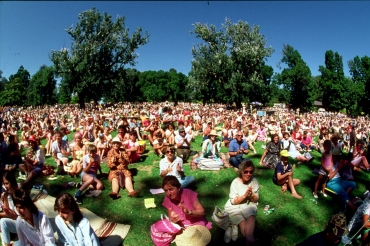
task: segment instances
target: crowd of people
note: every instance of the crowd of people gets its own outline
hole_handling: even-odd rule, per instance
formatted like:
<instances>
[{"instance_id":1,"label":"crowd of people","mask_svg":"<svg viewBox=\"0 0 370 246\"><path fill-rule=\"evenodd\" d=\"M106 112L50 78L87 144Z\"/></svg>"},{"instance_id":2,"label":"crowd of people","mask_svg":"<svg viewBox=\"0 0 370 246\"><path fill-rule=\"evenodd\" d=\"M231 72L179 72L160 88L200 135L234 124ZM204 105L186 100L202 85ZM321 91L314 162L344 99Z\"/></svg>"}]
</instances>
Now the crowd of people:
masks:
<instances>
[{"instance_id":1,"label":"crowd of people","mask_svg":"<svg viewBox=\"0 0 370 246\"><path fill-rule=\"evenodd\" d=\"M194 177L185 175L183 164L189 163L195 137L201 135L202 141L200 162L222 166L223 161L220 157L222 145L228 148L229 163L234 167L238 177L231 181L229 197L225 205L225 210L229 215L231 225L225 231L225 241L236 240L240 231L247 245L258 245L258 240L253 237L259 194L258 180L253 175L256 165L245 156L250 152L261 155L259 165L275 170L272 181L284 194L288 189L294 198L301 199L296 189L301 180L293 177L296 166L289 163L289 157L303 163L313 161L312 150L322 153L317 181L313 189L312 197L318 200L319 194L325 197L328 188L341 198L343 208L357 209L350 199L350 194L356 187L352 170L370 171L367 152L369 118L363 117L352 118L340 113L302 113L284 108L267 109L268 115L260 115L260 111L244 107L239 111L221 104L205 105L182 103L176 105L166 102L157 104L145 103L122 103L106 105L88 104L84 110L74 105L59 105L35 108L2 108L0 116L0 164L3 171L3 194L4 212L0 214L3 243L10 244L10 233L18 232L20 246L40 240L34 245L55 243L51 228L47 219L28 198L25 191L44 170L45 158L52 158L61 173L66 171L72 177L81 177L76 195L62 194L56 198L55 209L60 213L57 222L59 240L74 245L75 240L80 245L99 245L98 240L76 205L83 203L83 197L99 196L104 186L99 177L106 174L111 184L110 197L114 200L121 198L120 189L127 189L127 197L140 197L140 192L135 190L133 176L129 169L129 164L142 161L147 141L153 148L154 154L161 158L159 175L163 180L162 187L166 194L163 206L167 209L169 221L183 228L195 226L198 233L210 229L212 225L204 218L205 212L194 191L188 188L196 181ZM330 226L332 238L315 237L314 240L330 240L336 244L345 233L335 233L339 225ZM18 168L26 177L18 189L13 171ZM41 225L46 230L36 234L28 233L29 227L37 228ZM370 215L370 207L363 205L361 216ZM107 163L110 173L102 173L101 162ZM257 141L262 142L263 153L253 146ZM184 229L177 237L187 237ZM21 157L21 149L27 149L26 155ZM71 230L78 236L72 238ZM370 228L367 224L360 229ZM117 136L111 136L117 130ZM74 136L71 141L67 136Z\"/></svg>"}]
</instances>

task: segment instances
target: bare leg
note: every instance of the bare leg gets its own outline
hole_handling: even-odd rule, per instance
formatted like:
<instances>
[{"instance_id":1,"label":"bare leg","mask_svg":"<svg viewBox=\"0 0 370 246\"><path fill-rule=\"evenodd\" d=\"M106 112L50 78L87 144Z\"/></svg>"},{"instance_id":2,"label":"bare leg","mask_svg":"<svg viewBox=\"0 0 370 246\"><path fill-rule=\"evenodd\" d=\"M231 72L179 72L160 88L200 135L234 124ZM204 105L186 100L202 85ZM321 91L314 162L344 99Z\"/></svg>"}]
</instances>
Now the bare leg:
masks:
<instances>
[{"instance_id":1,"label":"bare leg","mask_svg":"<svg viewBox=\"0 0 370 246\"><path fill-rule=\"evenodd\" d=\"M246 238L246 245L250 245L254 240L254 234L253 236L255 225L255 216L250 216L246 219L248 220L244 220L239 224L242 235Z\"/></svg>"},{"instance_id":2,"label":"bare leg","mask_svg":"<svg viewBox=\"0 0 370 246\"><path fill-rule=\"evenodd\" d=\"M293 197L300 199L302 199L302 196L298 195L298 194L295 189L295 183L298 183L299 185L299 181L297 178L294 184L292 176L289 176L288 183L288 185L291 191Z\"/></svg>"},{"instance_id":3,"label":"bare leg","mask_svg":"<svg viewBox=\"0 0 370 246\"><path fill-rule=\"evenodd\" d=\"M111 183L112 185L112 192L114 192L118 194L119 192L119 185L118 180L117 178L113 178Z\"/></svg>"},{"instance_id":4,"label":"bare leg","mask_svg":"<svg viewBox=\"0 0 370 246\"><path fill-rule=\"evenodd\" d=\"M134 190L132 182L132 178L130 177L126 177L125 180L125 186L128 191L129 192L135 191Z\"/></svg>"},{"instance_id":5,"label":"bare leg","mask_svg":"<svg viewBox=\"0 0 370 246\"><path fill-rule=\"evenodd\" d=\"M362 162L367 169L369 168L369 164L365 156L362 156Z\"/></svg>"}]
</instances>

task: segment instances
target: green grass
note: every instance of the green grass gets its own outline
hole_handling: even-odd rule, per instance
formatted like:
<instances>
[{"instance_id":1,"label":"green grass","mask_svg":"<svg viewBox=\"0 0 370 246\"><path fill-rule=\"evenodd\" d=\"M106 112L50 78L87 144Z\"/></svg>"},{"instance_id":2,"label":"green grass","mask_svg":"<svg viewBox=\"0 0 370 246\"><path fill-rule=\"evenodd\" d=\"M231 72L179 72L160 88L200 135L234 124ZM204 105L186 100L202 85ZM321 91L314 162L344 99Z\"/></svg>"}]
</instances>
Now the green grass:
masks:
<instances>
[{"instance_id":1,"label":"green grass","mask_svg":"<svg viewBox=\"0 0 370 246\"><path fill-rule=\"evenodd\" d=\"M319 159L321 155L317 151L311 152L315 158L313 162L308 164L298 164L294 176L300 179L301 183L297 188L297 192L304 197L301 201L292 197L288 191L284 195L278 186L273 184L272 177L275 171L259 166L259 160L263 151L260 143L255 144L258 154L246 156L251 159L256 166L255 177L259 180L260 190L260 195L255 232L255 237L260 239L261 245L294 245L311 235L324 229L331 215L338 212L340 208L340 200L332 195L327 198L320 196L316 204L313 200L312 191L317 176L312 174L312 170L320 165ZM145 162L134 164L129 166L134 175L135 189L141 192L142 196L138 198L128 198L126 189L120 191L122 198L114 201L110 199L108 195L111 191L110 182L105 178L103 182L106 188L98 198L85 198L82 206L90 210L99 216L115 222L131 225L129 232L123 243L128 246L143 245L153 245L150 236L150 226L159 219L161 213L165 213L165 209L161 205L165 194L152 195L148 189L161 187L161 179L159 175L159 157L155 156L147 141ZM194 189L199 195L199 199L206 211L206 218L211 221L211 215L216 205L223 208L228 198L230 184L236 175L232 168L223 169L219 171L211 171L191 170L188 164L184 166L186 175L193 175L195 179ZM67 192L74 195L76 188L65 189L61 184L71 181L77 182L78 178L71 178L67 176L58 176L58 180L49 180L44 177L38 178L34 183L42 183L50 195L55 196L62 192ZM352 194L359 197L366 189L364 184L369 181L368 174L362 172L354 174L358 186ZM224 231L213 222L211 245L223 245ZM156 209L144 209L144 198L150 198L155 197ZM269 215L265 215L262 211L267 204L276 211ZM200 151L201 137L197 137L192 149ZM240 233L237 241L229 243L229 245L244 245L244 241ZM47 164L55 165L49 156L46 160ZM102 164L103 171L108 172L107 164ZM222 147L222 152L227 152L227 148ZM73 134L69 134L70 142ZM292 164L298 162L290 160Z\"/></svg>"}]
</instances>

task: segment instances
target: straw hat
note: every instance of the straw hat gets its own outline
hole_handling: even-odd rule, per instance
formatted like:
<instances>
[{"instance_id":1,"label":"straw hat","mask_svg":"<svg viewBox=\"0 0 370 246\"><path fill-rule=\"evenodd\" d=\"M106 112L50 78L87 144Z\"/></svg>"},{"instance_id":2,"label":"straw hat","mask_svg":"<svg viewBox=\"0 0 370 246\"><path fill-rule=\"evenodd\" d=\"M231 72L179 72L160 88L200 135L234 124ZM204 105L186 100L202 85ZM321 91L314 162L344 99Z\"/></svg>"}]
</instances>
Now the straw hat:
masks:
<instances>
[{"instance_id":1,"label":"straw hat","mask_svg":"<svg viewBox=\"0 0 370 246\"><path fill-rule=\"evenodd\" d=\"M117 137L116 137L112 139L112 143L118 142L117 143L121 144L121 142L119 138Z\"/></svg>"},{"instance_id":2,"label":"straw hat","mask_svg":"<svg viewBox=\"0 0 370 246\"><path fill-rule=\"evenodd\" d=\"M211 133L210 131L209 136L217 136L217 134L216 130L211 130Z\"/></svg>"},{"instance_id":3,"label":"straw hat","mask_svg":"<svg viewBox=\"0 0 370 246\"><path fill-rule=\"evenodd\" d=\"M204 246L208 244L210 242L211 238L211 234L208 229L204 226L198 225L193 225L195 226L190 226L185 229L182 233L176 236L175 242L177 246L186 246L190 245L195 246Z\"/></svg>"}]
</instances>

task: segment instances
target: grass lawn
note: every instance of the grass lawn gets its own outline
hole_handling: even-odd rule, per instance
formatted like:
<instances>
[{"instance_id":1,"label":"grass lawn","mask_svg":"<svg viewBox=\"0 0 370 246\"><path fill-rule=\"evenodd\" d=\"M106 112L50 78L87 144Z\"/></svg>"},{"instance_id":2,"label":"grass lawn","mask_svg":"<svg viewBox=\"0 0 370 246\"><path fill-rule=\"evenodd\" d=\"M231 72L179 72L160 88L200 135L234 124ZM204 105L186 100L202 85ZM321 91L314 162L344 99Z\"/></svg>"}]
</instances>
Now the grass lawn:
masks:
<instances>
[{"instance_id":1,"label":"grass lawn","mask_svg":"<svg viewBox=\"0 0 370 246\"><path fill-rule=\"evenodd\" d=\"M315 158L311 164L298 164L293 177L301 179L301 183L297 188L297 192L304 197L301 201L292 197L288 191L284 195L278 186L274 185L272 181L274 171L258 165L263 151L259 142L255 145L258 153L254 155L252 151L247 157L251 159L255 165L256 169L254 176L258 179L260 187L260 195L255 232L255 237L260 239L261 245L294 245L311 235L324 229L330 216L338 212L340 208L340 199L330 195L326 198L320 195L316 203L312 195L312 190L317 177L311 171L316 167L320 166L320 155L317 151L311 152ZM111 185L107 179L102 180L106 188L100 197L94 198L84 198L83 206L101 217L116 222L131 225L129 232L123 243L128 246L145 245L153 245L150 236L150 226L160 218L160 214L167 212L161 205L165 194L152 195L148 189L161 187L161 179L159 175L159 157L155 156L151 147L147 141L145 157L145 161L129 166L134 175L135 189L141 192L141 198L128 198L126 189L120 191L122 198L114 201L107 195L111 192ZM210 222L213 211L216 205L223 209L228 197L230 184L236 175L232 168L222 169L218 171L211 171L191 170L189 164L185 164L185 174L195 176L195 185L194 189L199 195L199 199L206 211L206 217ZM74 188L63 189L62 183L79 180L66 175L54 180L49 180L44 177L39 178L34 182L43 184L48 193L55 197L61 192L67 192L73 195L78 190ZM366 189L364 184L369 181L368 174L364 172L356 172L355 177L358 186L353 193L354 196L361 196ZM225 245L223 238L225 232L213 223L211 245ZM151 198L154 197L157 208L147 210L144 206L144 198ZM269 215L263 214L263 207L268 204L271 208L275 208L275 212ZM200 150L201 137L198 136L192 146L192 150ZM244 245L244 241L239 231L238 241L229 243L228 245ZM46 160L47 164L55 165L50 156ZM108 172L107 164L102 164L103 172ZM73 140L72 132L69 136L69 141ZM227 148L222 147L222 152L227 152ZM296 161L290 160L293 165Z\"/></svg>"}]
</instances>

